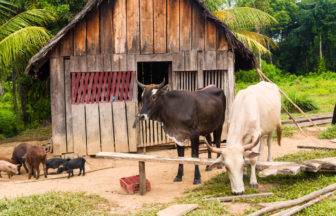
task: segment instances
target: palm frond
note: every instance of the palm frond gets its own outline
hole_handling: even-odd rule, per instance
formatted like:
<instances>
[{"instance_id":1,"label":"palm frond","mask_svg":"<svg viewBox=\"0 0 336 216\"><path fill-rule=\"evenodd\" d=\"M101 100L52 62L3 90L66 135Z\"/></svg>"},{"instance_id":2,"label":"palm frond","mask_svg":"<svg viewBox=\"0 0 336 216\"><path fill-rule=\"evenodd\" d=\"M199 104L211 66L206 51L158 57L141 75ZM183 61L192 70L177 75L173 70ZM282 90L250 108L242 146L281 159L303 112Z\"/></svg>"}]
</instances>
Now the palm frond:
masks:
<instances>
[{"instance_id":1,"label":"palm frond","mask_svg":"<svg viewBox=\"0 0 336 216\"><path fill-rule=\"evenodd\" d=\"M256 40L249 37L245 35L241 34L235 30L233 30L233 32L238 39L239 40L243 42L249 47L250 47L252 51L256 53L260 53L262 55L267 54L271 54L263 45Z\"/></svg>"},{"instance_id":2,"label":"palm frond","mask_svg":"<svg viewBox=\"0 0 336 216\"><path fill-rule=\"evenodd\" d=\"M267 13L264 12L260 10L254 8L244 7L237 7L233 8L225 9L224 11L231 13L235 18L237 24L233 23L229 20L228 21L224 20L232 29L241 29L239 30L246 29L244 30L254 28L257 26L261 27L264 26L270 26L278 23L276 19Z\"/></svg>"},{"instance_id":3,"label":"palm frond","mask_svg":"<svg viewBox=\"0 0 336 216\"><path fill-rule=\"evenodd\" d=\"M9 65L13 62L17 62L18 60L21 62L26 62L37 52L44 46L51 37L50 33L44 28L40 27L33 26L29 27L23 28L9 35L5 38L0 41L0 64L5 65Z\"/></svg>"},{"instance_id":4,"label":"palm frond","mask_svg":"<svg viewBox=\"0 0 336 216\"><path fill-rule=\"evenodd\" d=\"M213 12L214 15L228 24L230 23L229 27L230 26L236 24L237 24L237 22L235 18L235 15L225 10L221 10L223 11L217 11Z\"/></svg>"},{"instance_id":5,"label":"palm frond","mask_svg":"<svg viewBox=\"0 0 336 216\"><path fill-rule=\"evenodd\" d=\"M241 34L239 35L243 35L256 41L265 47L267 46L267 42L269 42L270 46L274 49L279 47L278 46L276 42L270 38L264 35L257 33L249 31L237 30L235 30L235 32Z\"/></svg>"},{"instance_id":6,"label":"palm frond","mask_svg":"<svg viewBox=\"0 0 336 216\"><path fill-rule=\"evenodd\" d=\"M29 10L21 13L15 16L9 20L1 26L0 27L0 41L4 38L17 31L23 28L29 27L32 26L47 26L50 22L55 20L55 19L50 11L42 9L32 9L34 10Z\"/></svg>"},{"instance_id":7,"label":"palm frond","mask_svg":"<svg viewBox=\"0 0 336 216\"><path fill-rule=\"evenodd\" d=\"M16 6L10 2L4 0L0 0L0 16L2 19L6 19L6 18L10 17L11 13L12 14L16 12L12 9L16 7ZM1 20L0 22L1 24Z\"/></svg>"}]
</instances>

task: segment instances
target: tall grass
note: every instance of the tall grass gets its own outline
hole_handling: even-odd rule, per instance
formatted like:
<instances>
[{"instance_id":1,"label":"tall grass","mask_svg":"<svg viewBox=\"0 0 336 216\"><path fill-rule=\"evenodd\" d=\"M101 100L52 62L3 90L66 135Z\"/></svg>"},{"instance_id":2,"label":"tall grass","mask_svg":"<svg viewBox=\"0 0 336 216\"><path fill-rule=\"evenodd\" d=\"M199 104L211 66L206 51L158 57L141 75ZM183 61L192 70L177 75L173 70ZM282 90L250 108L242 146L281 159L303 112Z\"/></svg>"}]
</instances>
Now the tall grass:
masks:
<instances>
[{"instance_id":1,"label":"tall grass","mask_svg":"<svg viewBox=\"0 0 336 216\"><path fill-rule=\"evenodd\" d=\"M317 110L319 110L319 107L315 99L314 99L307 93L302 93L294 91L292 91L287 94L287 95L291 100L305 112ZM282 104L286 107L289 112L299 112L295 106L288 100L285 97L282 102Z\"/></svg>"},{"instance_id":2,"label":"tall grass","mask_svg":"<svg viewBox=\"0 0 336 216\"><path fill-rule=\"evenodd\" d=\"M332 139L336 137L336 125L332 125L325 131L323 131L318 134L318 138L321 139Z\"/></svg>"}]
</instances>

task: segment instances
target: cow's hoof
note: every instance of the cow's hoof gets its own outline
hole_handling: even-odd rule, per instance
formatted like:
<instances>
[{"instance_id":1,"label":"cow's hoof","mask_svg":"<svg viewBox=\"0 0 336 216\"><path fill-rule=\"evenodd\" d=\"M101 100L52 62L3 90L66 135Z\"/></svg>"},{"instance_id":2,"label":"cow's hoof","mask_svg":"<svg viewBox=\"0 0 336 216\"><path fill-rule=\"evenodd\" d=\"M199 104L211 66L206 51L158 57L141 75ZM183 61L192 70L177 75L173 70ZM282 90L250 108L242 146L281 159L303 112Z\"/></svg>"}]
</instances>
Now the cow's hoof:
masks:
<instances>
[{"instance_id":1,"label":"cow's hoof","mask_svg":"<svg viewBox=\"0 0 336 216\"><path fill-rule=\"evenodd\" d=\"M262 170L258 168L255 169L257 174L258 173Z\"/></svg>"},{"instance_id":2,"label":"cow's hoof","mask_svg":"<svg viewBox=\"0 0 336 216\"><path fill-rule=\"evenodd\" d=\"M201 180L199 178L198 180L194 180L193 184L196 185L197 184L201 184Z\"/></svg>"},{"instance_id":3,"label":"cow's hoof","mask_svg":"<svg viewBox=\"0 0 336 216\"><path fill-rule=\"evenodd\" d=\"M223 166L219 166L219 167L216 168L218 169L223 169Z\"/></svg>"},{"instance_id":4,"label":"cow's hoof","mask_svg":"<svg viewBox=\"0 0 336 216\"><path fill-rule=\"evenodd\" d=\"M209 165L207 165L205 171L211 171L213 170L209 168Z\"/></svg>"},{"instance_id":5,"label":"cow's hoof","mask_svg":"<svg viewBox=\"0 0 336 216\"><path fill-rule=\"evenodd\" d=\"M181 182L182 181L182 177L177 177L172 181L175 182Z\"/></svg>"},{"instance_id":6,"label":"cow's hoof","mask_svg":"<svg viewBox=\"0 0 336 216\"><path fill-rule=\"evenodd\" d=\"M249 187L251 188L258 189L258 184L250 184Z\"/></svg>"}]
</instances>

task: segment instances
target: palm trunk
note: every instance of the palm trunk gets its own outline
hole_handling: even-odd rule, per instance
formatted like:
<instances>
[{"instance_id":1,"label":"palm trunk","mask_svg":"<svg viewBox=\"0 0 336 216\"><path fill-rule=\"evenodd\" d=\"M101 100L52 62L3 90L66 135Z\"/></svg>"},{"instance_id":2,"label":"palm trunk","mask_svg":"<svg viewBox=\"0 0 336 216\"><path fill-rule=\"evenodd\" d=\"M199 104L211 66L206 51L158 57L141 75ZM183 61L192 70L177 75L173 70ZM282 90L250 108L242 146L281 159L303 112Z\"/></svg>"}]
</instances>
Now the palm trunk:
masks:
<instances>
[{"instance_id":1,"label":"palm trunk","mask_svg":"<svg viewBox=\"0 0 336 216\"><path fill-rule=\"evenodd\" d=\"M320 53L320 59L322 59L322 38L321 37L323 36L320 35L320 51L319 49Z\"/></svg>"},{"instance_id":2,"label":"palm trunk","mask_svg":"<svg viewBox=\"0 0 336 216\"><path fill-rule=\"evenodd\" d=\"M16 96L16 71L17 70L13 69L12 76L12 92L13 98L14 112L16 113L18 110L18 106Z\"/></svg>"}]
</instances>

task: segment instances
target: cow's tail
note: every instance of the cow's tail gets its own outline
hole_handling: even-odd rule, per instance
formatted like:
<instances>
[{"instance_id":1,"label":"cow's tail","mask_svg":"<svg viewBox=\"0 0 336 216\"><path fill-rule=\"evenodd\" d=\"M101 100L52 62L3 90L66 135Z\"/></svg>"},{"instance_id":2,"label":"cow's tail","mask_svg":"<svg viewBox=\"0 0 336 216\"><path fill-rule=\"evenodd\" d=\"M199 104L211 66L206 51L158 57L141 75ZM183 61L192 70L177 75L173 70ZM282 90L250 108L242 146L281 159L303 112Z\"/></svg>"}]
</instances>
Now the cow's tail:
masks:
<instances>
[{"instance_id":1,"label":"cow's tail","mask_svg":"<svg viewBox=\"0 0 336 216\"><path fill-rule=\"evenodd\" d=\"M89 164L90 165L91 165L88 161L83 158L85 162Z\"/></svg>"},{"instance_id":2,"label":"cow's tail","mask_svg":"<svg viewBox=\"0 0 336 216\"><path fill-rule=\"evenodd\" d=\"M279 146L281 146L282 133L282 129L281 122L280 120L277 126L277 141Z\"/></svg>"}]
</instances>

